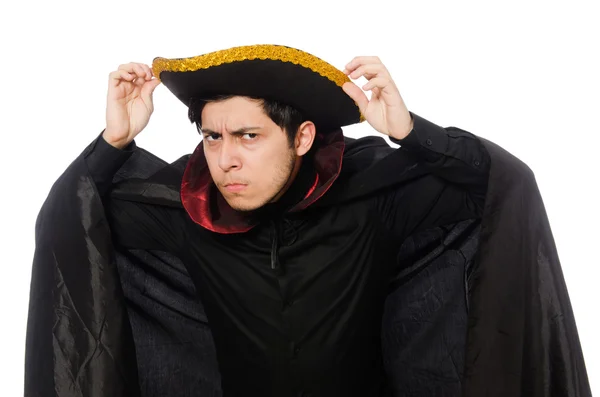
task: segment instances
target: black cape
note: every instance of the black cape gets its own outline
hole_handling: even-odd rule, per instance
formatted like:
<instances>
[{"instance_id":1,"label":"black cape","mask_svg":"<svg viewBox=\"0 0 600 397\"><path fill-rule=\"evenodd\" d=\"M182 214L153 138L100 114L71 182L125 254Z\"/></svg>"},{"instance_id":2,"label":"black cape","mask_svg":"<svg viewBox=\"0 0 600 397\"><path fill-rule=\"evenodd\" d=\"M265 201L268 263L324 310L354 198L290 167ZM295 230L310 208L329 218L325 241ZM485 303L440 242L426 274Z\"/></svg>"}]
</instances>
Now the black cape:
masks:
<instances>
[{"instance_id":1,"label":"black cape","mask_svg":"<svg viewBox=\"0 0 600 397\"><path fill-rule=\"evenodd\" d=\"M548 219L532 172L524 163L493 143L482 139L492 159L484 217L421 232L406 239L400 253L413 264L402 274L386 302L382 336L386 371L397 396L591 396L576 326ZM219 371L209 326L189 276L178 259L163 252L114 248L102 203L81 154L55 182L37 218L26 347L25 396L130 396L221 396ZM118 170L111 196L181 208L179 188L188 155L169 165L141 148ZM382 172L391 149L380 137L346 141L345 168L369 170L378 177L364 179L361 195L403 182L409 173ZM176 328L194 334L194 344L183 343L165 329ZM160 373L160 363L181 364L179 371L169 374ZM409 156L404 167L413 167Z\"/></svg>"}]
</instances>

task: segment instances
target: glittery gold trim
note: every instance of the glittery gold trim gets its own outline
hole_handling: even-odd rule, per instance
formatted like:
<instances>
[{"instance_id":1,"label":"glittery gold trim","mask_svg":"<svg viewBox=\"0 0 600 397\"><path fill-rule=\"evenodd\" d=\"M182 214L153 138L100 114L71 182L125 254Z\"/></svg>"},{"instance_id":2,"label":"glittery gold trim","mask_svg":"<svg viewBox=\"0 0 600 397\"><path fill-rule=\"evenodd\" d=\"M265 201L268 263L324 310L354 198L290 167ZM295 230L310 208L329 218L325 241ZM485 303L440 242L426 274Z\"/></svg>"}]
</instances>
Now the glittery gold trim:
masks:
<instances>
[{"instance_id":1,"label":"glittery gold trim","mask_svg":"<svg viewBox=\"0 0 600 397\"><path fill-rule=\"evenodd\" d=\"M153 73L156 78L160 79L160 73L164 71L175 72L182 72L195 71L234 62L259 59L264 60L276 60L284 62L288 62L302 66L309 69L333 82L340 87L346 82L350 82L349 77L339 70L330 64L313 55L297 49L279 45L264 45L258 45L240 46L214 52L194 57L170 59L158 57L154 59L152 66ZM365 121L362 113L360 116L360 122Z\"/></svg>"},{"instance_id":2,"label":"glittery gold trim","mask_svg":"<svg viewBox=\"0 0 600 397\"><path fill-rule=\"evenodd\" d=\"M327 78L341 87L346 82L351 81L344 73L328 63L310 54L300 50L284 46L276 45L251 45L231 48L210 53L194 57L173 59L160 58L156 58L153 62L152 68L155 76L159 78L162 71L180 72L195 71L201 69L205 69L223 64L242 61L259 59L264 60L278 60L284 62L288 62L302 66L311 70Z\"/></svg>"}]
</instances>

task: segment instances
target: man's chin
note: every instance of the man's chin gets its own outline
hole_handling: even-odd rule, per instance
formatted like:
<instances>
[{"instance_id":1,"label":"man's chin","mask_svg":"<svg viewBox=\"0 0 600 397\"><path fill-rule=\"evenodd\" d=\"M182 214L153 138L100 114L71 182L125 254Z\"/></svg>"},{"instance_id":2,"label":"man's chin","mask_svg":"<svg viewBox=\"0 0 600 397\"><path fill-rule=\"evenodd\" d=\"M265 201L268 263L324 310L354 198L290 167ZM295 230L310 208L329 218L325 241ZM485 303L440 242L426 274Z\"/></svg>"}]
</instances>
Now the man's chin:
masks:
<instances>
[{"instance_id":1,"label":"man's chin","mask_svg":"<svg viewBox=\"0 0 600 397\"><path fill-rule=\"evenodd\" d=\"M255 211L259 209L264 206L272 200L272 198L262 199L259 198L254 200L249 199L247 195L250 192L234 193L221 190L221 194L229 206L236 211L241 212L247 213Z\"/></svg>"},{"instance_id":2,"label":"man's chin","mask_svg":"<svg viewBox=\"0 0 600 397\"><path fill-rule=\"evenodd\" d=\"M236 197L230 198L224 197L230 207L236 211L241 212L248 213L256 210L263 206L263 204L252 203L240 197Z\"/></svg>"}]
</instances>

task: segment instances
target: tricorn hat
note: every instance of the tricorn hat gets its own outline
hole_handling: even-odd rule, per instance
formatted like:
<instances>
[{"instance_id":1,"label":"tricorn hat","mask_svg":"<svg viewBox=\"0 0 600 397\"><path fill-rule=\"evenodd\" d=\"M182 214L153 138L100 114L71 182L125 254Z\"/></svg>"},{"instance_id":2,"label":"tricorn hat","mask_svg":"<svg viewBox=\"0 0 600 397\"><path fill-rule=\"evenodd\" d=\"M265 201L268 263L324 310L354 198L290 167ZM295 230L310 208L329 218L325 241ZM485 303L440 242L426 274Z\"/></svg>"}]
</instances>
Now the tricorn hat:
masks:
<instances>
[{"instance_id":1,"label":"tricorn hat","mask_svg":"<svg viewBox=\"0 0 600 397\"><path fill-rule=\"evenodd\" d=\"M267 44L234 47L193 57L169 59L158 57L154 59L152 67L154 75L179 99L188 107L192 98L208 99L222 95L235 95L255 97L273 100L292 106L301 112L306 119L313 121L321 132L364 121L357 105L341 88L344 83L351 81L342 71L317 57L303 51L285 46Z\"/></svg>"}]
</instances>

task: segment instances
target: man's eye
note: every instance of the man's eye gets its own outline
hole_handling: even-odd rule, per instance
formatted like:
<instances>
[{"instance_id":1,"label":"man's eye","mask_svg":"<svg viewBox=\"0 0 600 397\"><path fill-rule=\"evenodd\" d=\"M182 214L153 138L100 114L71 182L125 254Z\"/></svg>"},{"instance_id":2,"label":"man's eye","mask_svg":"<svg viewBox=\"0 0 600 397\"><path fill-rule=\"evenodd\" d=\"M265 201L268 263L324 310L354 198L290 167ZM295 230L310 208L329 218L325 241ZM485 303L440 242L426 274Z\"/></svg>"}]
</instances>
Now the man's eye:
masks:
<instances>
[{"instance_id":1,"label":"man's eye","mask_svg":"<svg viewBox=\"0 0 600 397\"><path fill-rule=\"evenodd\" d=\"M221 135L217 134L209 134L204 137L209 141L213 141L217 140L221 138Z\"/></svg>"},{"instance_id":2,"label":"man's eye","mask_svg":"<svg viewBox=\"0 0 600 397\"><path fill-rule=\"evenodd\" d=\"M248 140L252 140L256 138L257 136L257 134L253 133L246 133L244 134L243 135L243 139Z\"/></svg>"}]
</instances>

